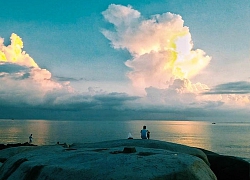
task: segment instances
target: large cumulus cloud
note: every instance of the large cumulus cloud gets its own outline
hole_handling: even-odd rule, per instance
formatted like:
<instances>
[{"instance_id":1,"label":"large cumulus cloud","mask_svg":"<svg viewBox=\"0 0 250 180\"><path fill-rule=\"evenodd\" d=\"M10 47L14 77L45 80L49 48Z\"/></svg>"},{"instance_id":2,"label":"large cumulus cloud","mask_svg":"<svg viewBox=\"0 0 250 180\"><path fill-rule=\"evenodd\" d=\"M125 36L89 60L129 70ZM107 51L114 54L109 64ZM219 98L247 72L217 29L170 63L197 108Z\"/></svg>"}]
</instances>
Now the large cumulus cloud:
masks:
<instances>
[{"instance_id":1,"label":"large cumulus cloud","mask_svg":"<svg viewBox=\"0 0 250 180\"><path fill-rule=\"evenodd\" d=\"M171 13L157 14L146 19L136 10L135 10L130 6L127 7L118 5L111 4L103 14L104 18L110 23L114 24L114 28L110 30L104 29L102 32L106 38L110 39L112 46L116 49L120 48L123 49L127 49L131 54L133 58L124 63L133 70L128 73L128 77L132 80L133 85L138 89L143 90L151 86L158 88L166 88L173 83L174 79L182 79L180 80L189 79L196 75L207 66L211 59L203 50L199 49L194 50L190 32L188 27L184 26L184 22L181 16Z\"/></svg>"},{"instance_id":2,"label":"large cumulus cloud","mask_svg":"<svg viewBox=\"0 0 250 180\"><path fill-rule=\"evenodd\" d=\"M55 93L62 92L67 92L71 90L67 83L63 84L54 81L51 74L48 70L40 68L37 64L26 52L22 50L23 46L23 42L21 38L17 35L13 33L10 38L12 43L7 46L4 45L4 41L1 37L0 52L1 56L0 63L0 79L1 83L0 92L1 93L0 100L6 104L39 104L44 103L44 100L47 94L55 92Z\"/></svg>"},{"instance_id":3,"label":"large cumulus cloud","mask_svg":"<svg viewBox=\"0 0 250 180\"><path fill-rule=\"evenodd\" d=\"M239 91L238 83L230 83L225 85L219 85L213 89L207 85L200 82L193 83L190 79L200 73L209 63L211 59L203 50L194 48L189 28L185 25L182 16L168 12L166 13L153 15L147 18L142 16L140 12L134 9L130 6L126 6L111 4L102 14L107 22L114 26L102 30L103 35L110 40L111 44L114 49L125 49L130 52L132 59L126 61L125 65L132 69L127 75L134 87L134 90L142 96L140 105L143 107L147 106L156 107L160 109L172 109L209 108L234 108L248 106L249 100L248 91L244 89ZM234 86L238 90L231 91ZM233 92L228 95L228 91ZM247 95L238 95L243 93ZM239 83L242 85L247 83ZM234 105L241 105L236 107Z\"/></svg>"}]
</instances>

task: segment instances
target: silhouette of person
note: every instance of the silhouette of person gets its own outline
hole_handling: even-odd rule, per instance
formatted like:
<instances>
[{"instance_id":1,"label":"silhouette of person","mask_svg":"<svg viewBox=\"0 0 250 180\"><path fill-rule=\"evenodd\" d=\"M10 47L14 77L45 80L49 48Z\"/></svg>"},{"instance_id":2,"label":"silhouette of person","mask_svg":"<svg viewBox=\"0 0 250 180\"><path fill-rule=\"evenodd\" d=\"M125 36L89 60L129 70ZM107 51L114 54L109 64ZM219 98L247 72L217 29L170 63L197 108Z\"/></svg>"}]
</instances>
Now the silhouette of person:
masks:
<instances>
[{"instance_id":1,"label":"silhouette of person","mask_svg":"<svg viewBox=\"0 0 250 180\"><path fill-rule=\"evenodd\" d=\"M32 137L33 139L32 134L30 134L29 139L29 143L32 143Z\"/></svg>"},{"instance_id":2,"label":"silhouette of person","mask_svg":"<svg viewBox=\"0 0 250 180\"><path fill-rule=\"evenodd\" d=\"M150 137L150 133L146 128L146 126L143 126L143 129L141 131L141 138L144 139L149 139Z\"/></svg>"}]
</instances>

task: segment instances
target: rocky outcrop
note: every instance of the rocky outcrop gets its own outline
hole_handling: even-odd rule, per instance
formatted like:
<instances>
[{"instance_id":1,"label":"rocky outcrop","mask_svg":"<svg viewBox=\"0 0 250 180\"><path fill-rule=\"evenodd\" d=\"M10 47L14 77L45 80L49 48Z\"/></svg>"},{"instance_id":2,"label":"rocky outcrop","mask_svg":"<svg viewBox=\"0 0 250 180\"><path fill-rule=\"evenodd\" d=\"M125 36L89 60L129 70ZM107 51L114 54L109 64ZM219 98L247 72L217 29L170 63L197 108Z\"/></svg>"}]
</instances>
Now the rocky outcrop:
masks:
<instances>
[{"instance_id":1,"label":"rocky outcrop","mask_svg":"<svg viewBox=\"0 0 250 180\"><path fill-rule=\"evenodd\" d=\"M240 158L231 156L220 155L218 154L207 150L201 149L207 156L210 163L210 167L215 174L218 180L249 180L250 178L250 167L248 162Z\"/></svg>"},{"instance_id":2,"label":"rocky outcrop","mask_svg":"<svg viewBox=\"0 0 250 180\"><path fill-rule=\"evenodd\" d=\"M36 146L36 145L28 143L29 142L24 142L26 143L20 143L8 144L4 145L6 144L0 144L0 150L1 150L12 147L27 146Z\"/></svg>"},{"instance_id":3,"label":"rocky outcrop","mask_svg":"<svg viewBox=\"0 0 250 180\"><path fill-rule=\"evenodd\" d=\"M217 178L211 170L205 153L198 149L172 143L153 140L139 140L134 139L130 140L124 140L110 141L98 143L79 144L75 144L66 148L59 145L34 147L18 147L5 149L0 152L0 159L6 159L0 169L0 179L61 179L125 179L148 179L201 180L213 180Z\"/></svg>"}]
</instances>

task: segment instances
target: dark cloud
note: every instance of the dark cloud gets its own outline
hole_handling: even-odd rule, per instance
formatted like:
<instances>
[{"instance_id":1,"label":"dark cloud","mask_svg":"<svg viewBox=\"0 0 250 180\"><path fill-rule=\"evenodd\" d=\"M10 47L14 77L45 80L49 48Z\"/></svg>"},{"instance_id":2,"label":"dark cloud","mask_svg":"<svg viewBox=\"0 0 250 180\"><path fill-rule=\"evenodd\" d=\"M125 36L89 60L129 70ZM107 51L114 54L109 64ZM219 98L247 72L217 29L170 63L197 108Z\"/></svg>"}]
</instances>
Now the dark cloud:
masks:
<instances>
[{"instance_id":1,"label":"dark cloud","mask_svg":"<svg viewBox=\"0 0 250 180\"><path fill-rule=\"evenodd\" d=\"M87 94L78 94L74 95L63 92L60 94L57 92L46 93L43 101L39 104L30 104L23 102L14 103L14 104L0 99L0 119L37 119L60 120L193 120L213 119L218 117L229 118L234 112L240 114L237 110L237 112L231 109L223 109L221 106L221 102L211 102L207 103L207 106L197 104L186 106L175 106L143 104L143 97L131 96L125 93L106 93L93 95ZM248 113L242 112L243 115Z\"/></svg>"},{"instance_id":2,"label":"dark cloud","mask_svg":"<svg viewBox=\"0 0 250 180\"><path fill-rule=\"evenodd\" d=\"M30 68L24 67L26 66L21 66L17 64L10 63L6 63L2 64L0 62L0 72L9 73L16 73L22 71L26 71Z\"/></svg>"},{"instance_id":3,"label":"dark cloud","mask_svg":"<svg viewBox=\"0 0 250 180\"><path fill-rule=\"evenodd\" d=\"M80 78L66 77L58 76L54 76L54 78L58 81L63 81L61 82L66 81L74 82L79 81L90 81L94 79Z\"/></svg>"},{"instance_id":4,"label":"dark cloud","mask_svg":"<svg viewBox=\"0 0 250 180\"><path fill-rule=\"evenodd\" d=\"M134 96L130 96L124 93L104 93L106 94L88 95L78 95L67 97L64 101L62 100L58 101L55 97L51 96L52 98L47 98L46 105L47 108L48 106L49 99L50 99L50 103L52 107L56 109L71 110L75 111L78 110L87 110L85 109L92 110L108 110L117 109L121 108L122 109L126 108L126 102L129 102L138 99L139 97Z\"/></svg>"},{"instance_id":5,"label":"dark cloud","mask_svg":"<svg viewBox=\"0 0 250 180\"><path fill-rule=\"evenodd\" d=\"M244 81L241 81L237 82L231 82L223 84L218 85L216 86L212 89L204 93L205 94L249 94L250 92L250 82Z\"/></svg>"},{"instance_id":6,"label":"dark cloud","mask_svg":"<svg viewBox=\"0 0 250 180\"><path fill-rule=\"evenodd\" d=\"M60 97L58 97L58 93L52 93L45 95L43 103L34 105L24 103L20 103L12 104L2 101L0 103L0 118L19 119L41 119L64 120L100 120L104 119L113 120L124 120L139 119L152 120L156 119L159 120L163 119L176 120L184 120L191 116L199 114L202 116L202 110L197 111L197 109L189 109L169 107L161 106L152 106L148 105L144 106L143 104L136 102L141 99L141 97L131 96L125 93L111 93L92 95L84 95L66 96L62 93Z\"/></svg>"},{"instance_id":7,"label":"dark cloud","mask_svg":"<svg viewBox=\"0 0 250 180\"><path fill-rule=\"evenodd\" d=\"M130 96L124 93L120 93L100 94L92 96L90 95L73 95L63 93L59 96L58 92L54 93L49 93L44 97L44 101L42 103L33 105L23 102L16 103L6 102L6 100L0 99L0 118L31 119L61 119L76 120L78 119L83 120L89 119L91 120L103 118L116 119L123 119L131 116L132 114L128 112L126 102L133 101L139 98L135 96Z\"/></svg>"},{"instance_id":8,"label":"dark cloud","mask_svg":"<svg viewBox=\"0 0 250 180\"><path fill-rule=\"evenodd\" d=\"M105 95L103 94L95 96L95 100L99 102L99 103L105 107L108 106L109 108L111 107L115 108L119 108L122 104L128 101L132 101L138 99L139 97L134 96L130 96L125 93L112 93Z\"/></svg>"},{"instance_id":9,"label":"dark cloud","mask_svg":"<svg viewBox=\"0 0 250 180\"><path fill-rule=\"evenodd\" d=\"M30 68L16 64L9 63L1 64L0 62L0 73L3 73L0 75L0 79L2 77L6 77L6 76L10 77L11 75L11 78L17 80L21 80L26 79L30 77L30 72L29 74ZM19 75L14 75L14 74L18 74Z\"/></svg>"}]
</instances>

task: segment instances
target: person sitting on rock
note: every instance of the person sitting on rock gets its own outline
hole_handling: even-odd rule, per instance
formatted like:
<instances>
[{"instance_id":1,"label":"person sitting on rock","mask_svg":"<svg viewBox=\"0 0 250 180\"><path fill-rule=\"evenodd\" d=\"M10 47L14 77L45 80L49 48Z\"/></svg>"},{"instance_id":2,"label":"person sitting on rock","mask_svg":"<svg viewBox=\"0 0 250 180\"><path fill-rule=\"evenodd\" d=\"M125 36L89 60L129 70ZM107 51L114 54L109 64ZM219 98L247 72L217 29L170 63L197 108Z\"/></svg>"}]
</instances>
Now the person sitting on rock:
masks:
<instances>
[{"instance_id":1,"label":"person sitting on rock","mask_svg":"<svg viewBox=\"0 0 250 180\"><path fill-rule=\"evenodd\" d=\"M143 129L141 131L141 138L144 139L149 139L150 137L150 133L146 128L146 126L143 126Z\"/></svg>"}]
</instances>

